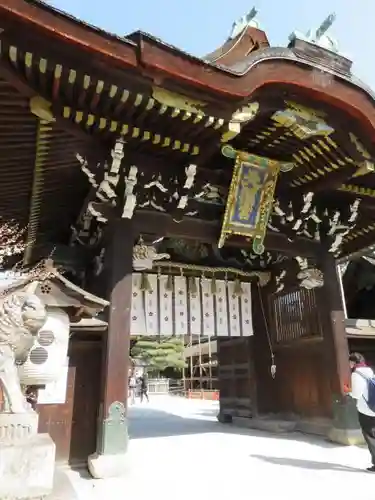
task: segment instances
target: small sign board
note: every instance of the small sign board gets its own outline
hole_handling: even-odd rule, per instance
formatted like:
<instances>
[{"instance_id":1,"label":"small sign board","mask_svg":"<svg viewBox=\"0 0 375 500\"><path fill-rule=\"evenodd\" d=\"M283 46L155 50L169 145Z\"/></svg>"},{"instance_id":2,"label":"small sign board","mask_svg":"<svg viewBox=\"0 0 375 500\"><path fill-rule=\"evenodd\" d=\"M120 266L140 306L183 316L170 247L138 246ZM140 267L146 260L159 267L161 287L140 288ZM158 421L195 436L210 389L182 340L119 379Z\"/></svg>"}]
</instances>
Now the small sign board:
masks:
<instances>
[{"instance_id":1,"label":"small sign board","mask_svg":"<svg viewBox=\"0 0 375 500\"><path fill-rule=\"evenodd\" d=\"M66 400L67 389L68 373L68 366L64 366L61 370L61 373L59 377L56 381L46 384L46 386L38 391L38 404L65 404Z\"/></svg>"}]
</instances>

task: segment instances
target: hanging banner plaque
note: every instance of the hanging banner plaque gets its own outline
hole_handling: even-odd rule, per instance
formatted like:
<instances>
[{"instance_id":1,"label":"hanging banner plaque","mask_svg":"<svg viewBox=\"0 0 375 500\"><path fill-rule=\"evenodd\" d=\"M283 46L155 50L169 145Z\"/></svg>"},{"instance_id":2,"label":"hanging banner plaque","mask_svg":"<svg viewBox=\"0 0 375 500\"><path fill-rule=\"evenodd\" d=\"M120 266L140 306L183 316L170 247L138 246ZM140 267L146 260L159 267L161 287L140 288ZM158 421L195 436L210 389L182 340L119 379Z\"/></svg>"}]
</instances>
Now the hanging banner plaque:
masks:
<instances>
[{"instance_id":1,"label":"hanging banner plaque","mask_svg":"<svg viewBox=\"0 0 375 500\"><path fill-rule=\"evenodd\" d=\"M235 150L231 146L225 145L222 149L222 155L235 159L235 165L226 206L225 214L218 246L222 248L227 237L231 235L242 235L251 238L253 242L252 247L255 253L260 254L264 252L264 241L269 217L272 207L275 188L280 169L284 171L294 168L292 163L282 163L262 157Z\"/></svg>"}]
</instances>

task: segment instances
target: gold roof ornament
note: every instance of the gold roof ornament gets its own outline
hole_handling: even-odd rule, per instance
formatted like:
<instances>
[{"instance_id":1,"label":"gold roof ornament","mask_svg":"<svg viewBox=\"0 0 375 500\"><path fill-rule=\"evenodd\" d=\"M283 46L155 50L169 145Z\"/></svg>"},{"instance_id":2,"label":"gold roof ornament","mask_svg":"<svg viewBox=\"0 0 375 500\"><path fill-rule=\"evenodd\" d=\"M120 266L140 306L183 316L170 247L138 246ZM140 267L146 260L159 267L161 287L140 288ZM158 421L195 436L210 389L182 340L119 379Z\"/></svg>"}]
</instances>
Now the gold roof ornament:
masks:
<instances>
[{"instance_id":1,"label":"gold roof ornament","mask_svg":"<svg viewBox=\"0 0 375 500\"><path fill-rule=\"evenodd\" d=\"M186 111L193 113L203 113L202 108L206 106L206 102L192 99L184 95L173 92L160 87L154 86L152 89L152 97L159 103L166 106Z\"/></svg>"}]
</instances>

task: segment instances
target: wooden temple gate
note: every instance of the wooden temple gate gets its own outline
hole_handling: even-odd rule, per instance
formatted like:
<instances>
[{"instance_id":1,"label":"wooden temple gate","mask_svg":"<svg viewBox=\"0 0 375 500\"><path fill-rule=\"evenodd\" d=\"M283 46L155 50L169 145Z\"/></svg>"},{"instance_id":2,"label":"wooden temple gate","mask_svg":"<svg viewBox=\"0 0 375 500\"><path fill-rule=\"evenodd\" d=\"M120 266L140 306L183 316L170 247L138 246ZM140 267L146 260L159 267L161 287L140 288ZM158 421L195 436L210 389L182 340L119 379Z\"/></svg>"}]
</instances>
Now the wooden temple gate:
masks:
<instances>
[{"instance_id":1,"label":"wooden temple gate","mask_svg":"<svg viewBox=\"0 0 375 500\"><path fill-rule=\"evenodd\" d=\"M251 282L253 335L224 335L218 338L221 388L221 417L233 411L246 417L267 412L332 417L336 437L354 429L345 389L349 377L348 350L336 260L362 252L373 243L375 233L374 150L375 124L374 97L369 89L352 75L351 64L326 33L330 19L310 37L293 32L287 48L273 48L255 20L241 19L224 45L203 60L184 53L141 31L119 38L82 23L38 1L14 0L0 3L1 34L0 71L0 173L1 216L28 227L24 262L27 266L54 251L54 258L79 286L111 301L107 311L108 329L96 337L99 343L91 350L92 335L84 335L72 340L72 365L75 369L77 412L93 415L96 395L89 393L89 373L96 375L101 351L101 383L96 385L100 401L96 411L97 450L89 459L90 472L96 477L120 474L126 465L127 435L126 411L130 337L134 320L133 272L179 276L181 272L197 278ZM81 425L75 424L74 404L45 411L44 425L52 434L53 422L72 420L72 426L64 424L71 437L70 451L80 448ZM75 456L93 451L93 422L85 442ZM159 273L161 254L169 254L168 262Z\"/></svg>"}]
</instances>

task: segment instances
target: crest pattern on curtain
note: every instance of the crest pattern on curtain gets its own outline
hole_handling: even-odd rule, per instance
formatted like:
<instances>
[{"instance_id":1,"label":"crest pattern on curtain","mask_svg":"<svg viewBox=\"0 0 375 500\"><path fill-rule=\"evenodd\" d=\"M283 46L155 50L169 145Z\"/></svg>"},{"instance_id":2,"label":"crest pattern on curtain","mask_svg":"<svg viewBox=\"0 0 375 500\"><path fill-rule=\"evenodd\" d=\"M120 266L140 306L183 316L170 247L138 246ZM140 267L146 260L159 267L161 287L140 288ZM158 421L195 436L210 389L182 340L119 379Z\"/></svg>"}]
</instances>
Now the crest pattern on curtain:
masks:
<instances>
[{"instance_id":1,"label":"crest pattern on curtain","mask_svg":"<svg viewBox=\"0 0 375 500\"><path fill-rule=\"evenodd\" d=\"M207 336L253 336L253 329L251 299L251 283L218 280L213 284L211 279L204 277L169 276L164 274L149 274L145 277L142 273L133 273L132 314L131 335L158 336L185 335L189 334Z\"/></svg>"}]
</instances>

